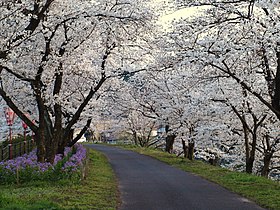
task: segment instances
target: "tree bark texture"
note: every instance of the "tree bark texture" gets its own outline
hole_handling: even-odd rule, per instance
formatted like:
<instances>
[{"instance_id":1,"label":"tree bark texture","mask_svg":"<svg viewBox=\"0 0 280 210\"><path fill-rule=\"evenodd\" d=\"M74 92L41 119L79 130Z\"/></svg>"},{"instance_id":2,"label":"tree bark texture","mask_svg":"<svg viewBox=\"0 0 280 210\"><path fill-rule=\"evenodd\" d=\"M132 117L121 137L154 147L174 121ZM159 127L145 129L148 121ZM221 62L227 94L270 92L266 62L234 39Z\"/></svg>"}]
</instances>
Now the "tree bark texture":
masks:
<instances>
[{"instance_id":1,"label":"tree bark texture","mask_svg":"<svg viewBox=\"0 0 280 210\"><path fill-rule=\"evenodd\" d=\"M187 158L190 160L193 160L194 158L194 151L195 143L193 141L189 141L188 144L188 154Z\"/></svg>"},{"instance_id":2,"label":"tree bark texture","mask_svg":"<svg viewBox=\"0 0 280 210\"><path fill-rule=\"evenodd\" d=\"M183 151L184 157L185 159L188 155L188 146L187 148L186 144L184 140L182 140Z\"/></svg>"},{"instance_id":3,"label":"tree bark texture","mask_svg":"<svg viewBox=\"0 0 280 210\"><path fill-rule=\"evenodd\" d=\"M173 145L176 137L176 135L172 134L168 135L167 134L166 140L166 144L165 151L169 153L172 153L173 149Z\"/></svg>"},{"instance_id":4,"label":"tree bark texture","mask_svg":"<svg viewBox=\"0 0 280 210\"><path fill-rule=\"evenodd\" d=\"M265 153L263 161L264 164L261 172L261 176L266 177L268 177L269 171L269 169L271 161L273 154L273 152L268 152L266 153Z\"/></svg>"}]
</instances>

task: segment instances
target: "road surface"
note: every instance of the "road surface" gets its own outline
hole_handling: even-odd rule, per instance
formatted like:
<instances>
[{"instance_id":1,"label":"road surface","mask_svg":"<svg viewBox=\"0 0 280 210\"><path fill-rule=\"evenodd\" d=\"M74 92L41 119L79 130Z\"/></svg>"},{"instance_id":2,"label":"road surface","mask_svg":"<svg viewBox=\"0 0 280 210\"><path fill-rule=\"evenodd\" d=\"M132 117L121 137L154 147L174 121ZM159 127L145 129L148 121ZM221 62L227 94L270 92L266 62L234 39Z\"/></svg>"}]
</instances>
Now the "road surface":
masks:
<instances>
[{"instance_id":1,"label":"road surface","mask_svg":"<svg viewBox=\"0 0 280 210\"><path fill-rule=\"evenodd\" d=\"M159 161L153 158L133 152L114 147L99 145L88 145L92 148L102 152L107 156L118 179L122 202L119 210L256 210L263 209L254 203L231 192L218 185L203 179L197 176L180 170Z\"/></svg>"}]
</instances>

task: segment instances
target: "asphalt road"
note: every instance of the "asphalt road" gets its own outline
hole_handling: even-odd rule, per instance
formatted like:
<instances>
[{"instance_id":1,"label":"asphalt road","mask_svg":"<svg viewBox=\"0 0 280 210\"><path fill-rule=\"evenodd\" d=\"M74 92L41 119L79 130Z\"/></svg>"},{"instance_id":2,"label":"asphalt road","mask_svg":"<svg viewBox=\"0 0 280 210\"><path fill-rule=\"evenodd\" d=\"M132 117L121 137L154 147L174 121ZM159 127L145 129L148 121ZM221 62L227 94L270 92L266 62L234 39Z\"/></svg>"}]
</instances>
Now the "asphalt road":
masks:
<instances>
[{"instance_id":1,"label":"asphalt road","mask_svg":"<svg viewBox=\"0 0 280 210\"><path fill-rule=\"evenodd\" d=\"M115 172L119 182L119 191L120 189L122 203L119 209L122 210L255 210L262 209L254 203L231 192L217 185L192 174L180 170L147 156L141 155L131 151L122 150L118 148L100 145L91 145L90 147L102 152L107 156Z\"/></svg>"}]
</instances>

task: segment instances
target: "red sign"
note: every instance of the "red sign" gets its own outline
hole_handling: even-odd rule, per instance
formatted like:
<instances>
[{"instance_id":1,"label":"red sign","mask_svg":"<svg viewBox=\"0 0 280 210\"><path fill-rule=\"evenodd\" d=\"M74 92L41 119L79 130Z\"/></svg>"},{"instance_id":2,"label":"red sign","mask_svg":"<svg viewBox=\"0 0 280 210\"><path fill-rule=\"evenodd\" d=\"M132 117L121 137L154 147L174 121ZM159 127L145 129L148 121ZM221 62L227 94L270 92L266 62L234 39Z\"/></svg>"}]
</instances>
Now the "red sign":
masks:
<instances>
[{"instance_id":1,"label":"red sign","mask_svg":"<svg viewBox=\"0 0 280 210\"><path fill-rule=\"evenodd\" d=\"M13 110L11 108L7 107L6 107L4 111L5 112L5 116L7 123L8 126L12 126L16 115L15 114Z\"/></svg>"}]
</instances>

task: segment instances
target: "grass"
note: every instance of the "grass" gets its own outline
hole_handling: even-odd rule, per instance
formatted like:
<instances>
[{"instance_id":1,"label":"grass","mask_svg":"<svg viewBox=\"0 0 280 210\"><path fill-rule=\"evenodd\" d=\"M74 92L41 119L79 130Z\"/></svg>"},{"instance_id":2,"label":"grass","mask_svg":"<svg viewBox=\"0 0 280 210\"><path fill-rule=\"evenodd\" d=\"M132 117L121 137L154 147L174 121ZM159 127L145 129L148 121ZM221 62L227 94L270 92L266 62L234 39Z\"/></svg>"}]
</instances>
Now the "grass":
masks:
<instances>
[{"instance_id":1,"label":"grass","mask_svg":"<svg viewBox=\"0 0 280 210\"><path fill-rule=\"evenodd\" d=\"M205 163L200 161L191 161L158 150L146 148L142 148L133 146L120 146L123 148L127 149L146 155L153 157L161 161L178 168L183 170L200 176L208 180L216 183L228 189L233 192L237 193L255 202L261 206L265 208L271 209L280 210L280 186L279 182L274 181L261 177L244 173L236 172L231 171L220 167L216 167Z\"/></svg>"},{"instance_id":2,"label":"grass","mask_svg":"<svg viewBox=\"0 0 280 210\"><path fill-rule=\"evenodd\" d=\"M105 156L98 152L93 150L89 150L88 173L86 180L73 182L69 180L62 180L56 183L44 182L32 182L18 186L16 185L0 185L0 209L7 210L37 210L41 209L48 210L60 210L67 209L71 210L80 209L91 210L89 209L104 210L115 210L118 204L118 195L116 178Z\"/></svg>"}]
</instances>

